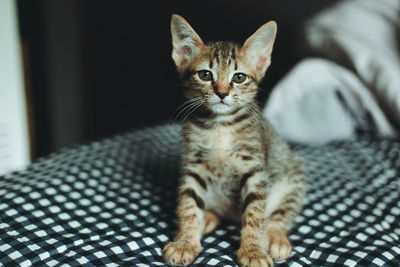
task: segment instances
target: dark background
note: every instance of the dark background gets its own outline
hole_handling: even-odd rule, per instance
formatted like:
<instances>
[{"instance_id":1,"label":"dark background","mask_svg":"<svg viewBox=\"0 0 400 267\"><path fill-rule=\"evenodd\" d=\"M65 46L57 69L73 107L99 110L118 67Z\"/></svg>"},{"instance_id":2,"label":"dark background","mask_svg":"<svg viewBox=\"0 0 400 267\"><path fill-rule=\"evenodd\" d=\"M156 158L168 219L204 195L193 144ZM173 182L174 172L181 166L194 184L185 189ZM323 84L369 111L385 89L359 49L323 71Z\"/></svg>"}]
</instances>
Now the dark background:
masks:
<instances>
[{"instance_id":1,"label":"dark background","mask_svg":"<svg viewBox=\"0 0 400 267\"><path fill-rule=\"evenodd\" d=\"M171 13L178 13L187 19L204 41L227 40L242 42L263 24L270 20L276 20L278 24L278 34L272 58L272 64L262 85L263 90L260 94L260 102L264 103L272 87L299 59L296 53L298 42L296 42L302 22L336 0L318 0L296 1L292 0L266 1L257 0L235 1L192 1L188 0L174 1L155 1L45 0L37 1L18 0L18 7L21 38L23 45L27 90L31 122L31 138L33 146L33 159L43 156L67 146L98 139L126 131L167 122L173 118L177 108L183 100L177 74L171 56L170 19Z\"/></svg>"}]
</instances>

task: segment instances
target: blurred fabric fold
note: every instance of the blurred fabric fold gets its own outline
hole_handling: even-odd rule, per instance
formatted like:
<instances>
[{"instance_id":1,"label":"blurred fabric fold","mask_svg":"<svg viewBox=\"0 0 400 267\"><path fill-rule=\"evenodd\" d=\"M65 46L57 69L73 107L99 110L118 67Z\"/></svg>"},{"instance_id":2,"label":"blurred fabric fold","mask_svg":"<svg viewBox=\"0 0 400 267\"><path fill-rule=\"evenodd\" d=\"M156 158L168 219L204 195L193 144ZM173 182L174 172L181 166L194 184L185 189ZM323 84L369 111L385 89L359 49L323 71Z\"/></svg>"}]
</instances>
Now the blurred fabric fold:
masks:
<instances>
[{"instance_id":1,"label":"blurred fabric fold","mask_svg":"<svg viewBox=\"0 0 400 267\"><path fill-rule=\"evenodd\" d=\"M352 138L359 129L372 132L380 136L395 138L399 136L400 120L400 0L348 0L341 1L312 18L305 24L301 42L305 45L302 52L305 59L298 63L274 88L263 112L278 131L288 140L302 143L315 144L321 144L334 140Z\"/></svg>"}]
</instances>

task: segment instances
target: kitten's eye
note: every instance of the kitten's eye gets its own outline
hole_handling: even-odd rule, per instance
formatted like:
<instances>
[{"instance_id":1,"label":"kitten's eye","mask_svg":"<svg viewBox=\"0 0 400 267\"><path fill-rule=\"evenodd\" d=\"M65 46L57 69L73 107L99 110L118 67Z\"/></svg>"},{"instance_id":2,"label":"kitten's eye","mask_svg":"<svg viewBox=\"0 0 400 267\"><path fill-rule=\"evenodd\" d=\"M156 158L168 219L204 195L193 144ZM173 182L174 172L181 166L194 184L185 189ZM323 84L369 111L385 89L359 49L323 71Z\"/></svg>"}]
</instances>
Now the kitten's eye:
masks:
<instances>
[{"instance_id":1,"label":"kitten's eye","mask_svg":"<svg viewBox=\"0 0 400 267\"><path fill-rule=\"evenodd\" d=\"M242 83L246 80L247 76L246 74L242 73L235 73L232 78L232 81L236 83Z\"/></svg>"},{"instance_id":2,"label":"kitten's eye","mask_svg":"<svg viewBox=\"0 0 400 267\"><path fill-rule=\"evenodd\" d=\"M202 71L198 71L198 75L201 80L205 81L209 81L213 80L213 76L211 72L206 70L200 70Z\"/></svg>"}]
</instances>

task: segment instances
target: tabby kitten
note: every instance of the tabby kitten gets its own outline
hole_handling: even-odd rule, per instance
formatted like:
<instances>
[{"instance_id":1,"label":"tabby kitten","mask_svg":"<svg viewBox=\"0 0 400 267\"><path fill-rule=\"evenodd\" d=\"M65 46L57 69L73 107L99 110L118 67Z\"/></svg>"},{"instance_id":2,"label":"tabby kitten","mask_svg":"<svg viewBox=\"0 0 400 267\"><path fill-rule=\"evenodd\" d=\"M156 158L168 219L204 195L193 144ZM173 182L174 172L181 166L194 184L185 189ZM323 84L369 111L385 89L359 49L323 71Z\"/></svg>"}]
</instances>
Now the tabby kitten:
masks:
<instances>
[{"instance_id":1,"label":"tabby kitten","mask_svg":"<svg viewBox=\"0 0 400 267\"><path fill-rule=\"evenodd\" d=\"M186 20L177 15L172 15L171 26L173 48L172 57L182 78L186 97L192 105L188 108L195 109L183 124L184 145L177 211L178 221L178 231L173 241L168 243L163 250L163 256L168 263L175 265L188 265L193 262L202 249L200 241L202 235L211 232L218 224L221 218L241 222L241 243L236 255L240 266L273 266L273 260L287 259L291 251L291 246L287 238L287 234L301 208L301 203L305 193L304 184L305 175L300 162L290 150L286 144L263 118L255 100L259 84L270 64L270 59L277 28L276 23L272 21L259 28L242 46L229 42L204 43Z\"/></svg>"}]
</instances>

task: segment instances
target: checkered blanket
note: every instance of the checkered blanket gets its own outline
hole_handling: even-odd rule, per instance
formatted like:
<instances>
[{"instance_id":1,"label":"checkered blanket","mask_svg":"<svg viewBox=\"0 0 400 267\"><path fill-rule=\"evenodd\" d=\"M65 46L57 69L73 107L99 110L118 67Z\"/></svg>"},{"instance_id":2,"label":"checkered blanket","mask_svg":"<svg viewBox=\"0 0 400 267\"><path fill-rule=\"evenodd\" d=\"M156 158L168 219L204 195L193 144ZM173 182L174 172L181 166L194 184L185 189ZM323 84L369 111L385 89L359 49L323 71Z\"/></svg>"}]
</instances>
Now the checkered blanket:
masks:
<instances>
[{"instance_id":1,"label":"checkered blanket","mask_svg":"<svg viewBox=\"0 0 400 267\"><path fill-rule=\"evenodd\" d=\"M43 159L24 170L0 177L0 265L9 266L13 265L114 266L124 265L137 266L165 266L160 249L172 236L176 226L174 211L180 151L182 141L179 124L141 130L66 150ZM290 258L277 266L400 266L400 145L399 141L378 140L365 136L353 141L336 142L320 147L292 146L303 159L308 171L308 194L303 211L290 235L290 239L294 247ZM240 227L234 224L225 223L202 239L203 249L193 266L237 266L234 254L239 245Z\"/></svg>"}]
</instances>

